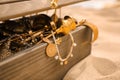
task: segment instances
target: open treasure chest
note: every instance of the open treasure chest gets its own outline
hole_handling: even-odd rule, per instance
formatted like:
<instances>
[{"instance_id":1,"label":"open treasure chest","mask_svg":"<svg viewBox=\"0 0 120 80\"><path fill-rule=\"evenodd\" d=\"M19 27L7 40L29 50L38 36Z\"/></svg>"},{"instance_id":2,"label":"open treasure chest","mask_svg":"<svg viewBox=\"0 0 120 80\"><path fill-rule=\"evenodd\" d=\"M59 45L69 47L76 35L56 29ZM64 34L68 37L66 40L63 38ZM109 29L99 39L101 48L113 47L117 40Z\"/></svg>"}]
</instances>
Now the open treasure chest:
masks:
<instances>
[{"instance_id":1,"label":"open treasure chest","mask_svg":"<svg viewBox=\"0 0 120 80\"><path fill-rule=\"evenodd\" d=\"M10 0L1 0L0 3L0 11L1 9L0 16L0 80L62 80L65 75L70 68L74 65L79 62L86 57L91 53L91 43L95 41L97 39L98 31L95 25L94 25L86 20L82 19L79 21L69 15L64 16L63 18L58 16L58 14L56 14L57 9L58 9L65 6L84 1L88 1L86 0L66 0L68 1L62 0ZM41 13L42 11L46 11L51 9L54 11L53 15L49 15ZM92 36L92 32L94 32L93 37Z\"/></svg>"}]
</instances>

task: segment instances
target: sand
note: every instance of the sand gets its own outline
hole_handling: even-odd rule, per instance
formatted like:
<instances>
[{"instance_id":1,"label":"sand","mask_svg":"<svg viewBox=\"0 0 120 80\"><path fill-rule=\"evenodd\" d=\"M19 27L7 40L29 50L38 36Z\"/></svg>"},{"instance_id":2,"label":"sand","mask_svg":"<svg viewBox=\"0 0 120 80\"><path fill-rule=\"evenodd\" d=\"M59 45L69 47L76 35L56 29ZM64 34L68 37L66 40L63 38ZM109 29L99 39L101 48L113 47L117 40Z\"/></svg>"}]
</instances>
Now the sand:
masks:
<instances>
[{"instance_id":1,"label":"sand","mask_svg":"<svg viewBox=\"0 0 120 80\"><path fill-rule=\"evenodd\" d=\"M88 20L87 21L91 22L98 26L99 32L99 36L98 40L94 43L93 42L91 56L89 56L85 59L81 61L77 64L71 69L70 70L66 75L64 79L65 80L120 80L120 7L107 8L99 10L95 9L89 9L83 8L77 5L78 6L75 6L63 8L62 13L64 15L70 15L80 20L84 18ZM70 13L73 12L75 13Z\"/></svg>"},{"instance_id":2,"label":"sand","mask_svg":"<svg viewBox=\"0 0 120 80\"><path fill-rule=\"evenodd\" d=\"M103 58L97 57L93 57L95 56L92 55L88 56L88 57L77 64L68 72L64 78L64 80L120 80L120 70L118 66L113 62L110 60Z\"/></svg>"}]
</instances>

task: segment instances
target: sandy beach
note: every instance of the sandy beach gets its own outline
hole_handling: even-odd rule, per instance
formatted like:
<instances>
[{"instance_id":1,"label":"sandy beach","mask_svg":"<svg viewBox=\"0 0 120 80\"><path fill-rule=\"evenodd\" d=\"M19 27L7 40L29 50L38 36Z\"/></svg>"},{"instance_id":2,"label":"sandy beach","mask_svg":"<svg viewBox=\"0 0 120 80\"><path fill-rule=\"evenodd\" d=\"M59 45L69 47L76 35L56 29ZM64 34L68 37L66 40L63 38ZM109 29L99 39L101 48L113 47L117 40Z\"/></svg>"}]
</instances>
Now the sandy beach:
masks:
<instances>
[{"instance_id":1,"label":"sandy beach","mask_svg":"<svg viewBox=\"0 0 120 80\"><path fill-rule=\"evenodd\" d=\"M64 15L70 15L78 19L78 20L85 19L88 21L93 23L98 26L99 31L99 35L98 40L94 43L92 45L92 49L91 56L87 57L85 60L81 61L70 70L65 77L64 80L120 80L120 45L120 12L120 7L111 5L113 7L106 7L102 9L88 8L83 7L76 5L78 6L73 6L71 7L69 6L62 9L63 12L61 13ZM66 9L67 7L67 11ZM75 13L72 13L73 12Z\"/></svg>"}]
</instances>

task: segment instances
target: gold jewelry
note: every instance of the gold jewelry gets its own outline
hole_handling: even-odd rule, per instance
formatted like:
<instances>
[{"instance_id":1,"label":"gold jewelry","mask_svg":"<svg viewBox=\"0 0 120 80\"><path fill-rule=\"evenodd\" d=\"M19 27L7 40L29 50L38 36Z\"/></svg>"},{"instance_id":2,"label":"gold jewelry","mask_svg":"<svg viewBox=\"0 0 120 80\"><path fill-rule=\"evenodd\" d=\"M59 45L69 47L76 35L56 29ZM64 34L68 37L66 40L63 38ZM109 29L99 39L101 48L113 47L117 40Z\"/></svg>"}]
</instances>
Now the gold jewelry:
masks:
<instances>
[{"instance_id":1,"label":"gold jewelry","mask_svg":"<svg viewBox=\"0 0 120 80\"><path fill-rule=\"evenodd\" d=\"M58 0L51 0L51 8L57 8L58 4L57 5Z\"/></svg>"},{"instance_id":2,"label":"gold jewelry","mask_svg":"<svg viewBox=\"0 0 120 80\"><path fill-rule=\"evenodd\" d=\"M78 26L82 26L80 25L85 26L86 26L90 28L93 32L93 37L91 42L93 43L93 42L97 40L98 36L98 30L97 26L89 22L84 19L80 21Z\"/></svg>"},{"instance_id":3,"label":"gold jewelry","mask_svg":"<svg viewBox=\"0 0 120 80\"><path fill-rule=\"evenodd\" d=\"M70 46L70 50L67 56L65 56L67 57L63 59L60 54L60 53L56 40L55 36L53 32L54 31L51 31L53 38L54 41L56 46L57 54L55 57L55 59L59 59L60 61L60 65L67 64L68 63L68 59L71 57L73 57L72 50L73 52L73 47L76 46L77 46L75 42L74 43L74 39L71 33L69 33L72 43L71 48Z\"/></svg>"},{"instance_id":4,"label":"gold jewelry","mask_svg":"<svg viewBox=\"0 0 120 80\"><path fill-rule=\"evenodd\" d=\"M57 53L56 47L55 44L54 44L47 39L48 38L43 38L43 41L47 42L48 44L46 48L46 55L49 57L54 57Z\"/></svg>"},{"instance_id":5,"label":"gold jewelry","mask_svg":"<svg viewBox=\"0 0 120 80\"><path fill-rule=\"evenodd\" d=\"M57 52L55 44L51 43L49 43L46 49L46 53L48 57L54 57L55 56Z\"/></svg>"}]
</instances>

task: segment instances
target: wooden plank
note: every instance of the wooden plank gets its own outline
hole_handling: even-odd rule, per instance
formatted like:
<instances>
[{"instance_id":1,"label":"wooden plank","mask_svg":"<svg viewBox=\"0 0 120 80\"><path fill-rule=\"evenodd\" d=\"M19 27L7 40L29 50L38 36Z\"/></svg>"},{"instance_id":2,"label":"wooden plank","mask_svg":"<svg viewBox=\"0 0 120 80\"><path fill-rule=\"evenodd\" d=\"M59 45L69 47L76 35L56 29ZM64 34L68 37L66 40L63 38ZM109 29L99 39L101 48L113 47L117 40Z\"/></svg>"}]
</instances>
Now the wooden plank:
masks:
<instances>
[{"instance_id":1,"label":"wooden plank","mask_svg":"<svg viewBox=\"0 0 120 80\"><path fill-rule=\"evenodd\" d=\"M29 1L27 0L0 0L0 5L12 3L24 1Z\"/></svg>"},{"instance_id":2,"label":"wooden plank","mask_svg":"<svg viewBox=\"0 0 120 80\"><path fill-rule=\"evenodd\" d=\"M31 14L36 13L43 11L45 11L51 9L50 6L50 0L31 0L29 1L25 1L17 3L8 4L2 5L0 5L0 21L6 20L9 19L23 16ZM80 2L87 1L89 0L65 0L67 1L63 0L59 0L58 3L58 8L61 7L77 3Z\"/></svg>"},{"instance_id":3,"label":"wooden plank","mask_svg":"<svg viewBox=\"0 0 120 80\"><path fill-rule=\"evenodd\" d=\"M50 58L46 56L45 52L46 44L38 45L35 46L26 50L20 52L6 60L2 62L0 62L0 80L62 80L62 79L70 68L81 60L83 59L90 54L91 50L91 43L90 45L92 33L91 29L90 29L86 27L81 26L81 27L76 29L72 34L74 38L76 43L77 43L77 46L74 48L73 53L74 56L73 57L69 59L69 63L67 65L61 66L58 61L53 58ZM62 43L59 47L63 57L69 52L70 46L71 41L68 35L67 35L63 37L62 38ZM68 47L65 47L66 46Z\"/></svg>"}]
</instances>

